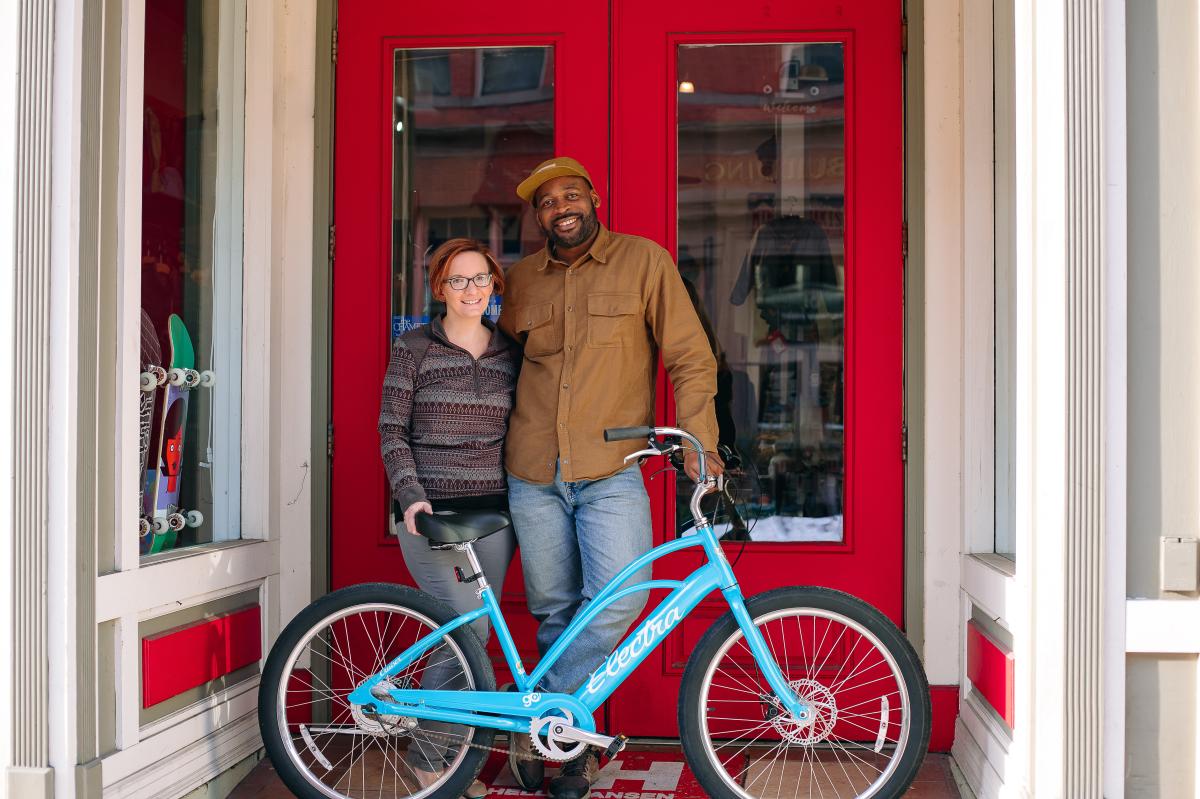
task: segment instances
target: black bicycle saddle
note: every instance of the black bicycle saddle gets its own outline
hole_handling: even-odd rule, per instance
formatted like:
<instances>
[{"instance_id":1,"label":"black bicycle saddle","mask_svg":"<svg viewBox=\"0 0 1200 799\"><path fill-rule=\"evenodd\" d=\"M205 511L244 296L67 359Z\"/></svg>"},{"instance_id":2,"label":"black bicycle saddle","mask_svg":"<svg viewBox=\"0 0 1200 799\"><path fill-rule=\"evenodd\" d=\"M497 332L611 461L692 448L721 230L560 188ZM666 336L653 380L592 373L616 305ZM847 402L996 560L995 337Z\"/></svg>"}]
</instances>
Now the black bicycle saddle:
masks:
<instances>
[{"instance_id":1,"label":"black bicycle saddle","mask_svg":"<svg viewBox=\"0 0 1200 799\"><path fill-rule=\"evenodd\" d=\"M511 527L511 519L507 513L498 511L457 511L450 513L440 513L436 514L416 513L415 522L418 532L434 542L444 544L463 543L480 539Z\"/></svg>"}]
</instances>

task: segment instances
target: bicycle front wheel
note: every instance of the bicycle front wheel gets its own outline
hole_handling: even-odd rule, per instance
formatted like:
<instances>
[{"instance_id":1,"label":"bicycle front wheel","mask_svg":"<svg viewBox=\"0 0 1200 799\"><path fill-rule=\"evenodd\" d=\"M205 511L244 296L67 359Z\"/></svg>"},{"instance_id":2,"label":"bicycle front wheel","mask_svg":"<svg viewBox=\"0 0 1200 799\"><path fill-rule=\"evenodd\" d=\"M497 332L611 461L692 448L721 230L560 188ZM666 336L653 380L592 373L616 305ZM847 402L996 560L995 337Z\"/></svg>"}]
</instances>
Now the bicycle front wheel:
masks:
<instances>
[{"instance_id":1,"label":"bicycle front wheel","mask_svg":"<svg viewBox=\"0 0 1200 799\"><path fill-rule=\"evenodd\" d=\"M406 797L441 799L460 796L480 770L487 752L477 746L490 746L494 733L491 729L459 726L376 713L347 701L347 694L418 640L456 617L450 607L413 588L386 584L364 584L333 592L307 607L282 631L265 664L260 689L259 722L266 749L282 781L301 799L400 799ZM473 631L463 626L429 649L409 667L381 683L381 698L387 689L464 690L495 691L495 679L485 649Z\"/></svg>"},{"instance_id":2,"label":"bicycle front wheel","mask_svg":"<svg viewBox=\"0 0 1200 799\"><path fill-rule=\"evenodd\" d=\"M916 654L902 633L881 613L855 597L825 588L789 587L748 599L746 606L788 684L813 710L810 720L794 719L773 694L731 612L716 622L693 652L683 679L679 718L684 751L692 770L709 795L718 799L764 799L768 797L899 797L911 783L927 751L930 729L930 703L927 681Z\"/></svg>"}]
</instances>

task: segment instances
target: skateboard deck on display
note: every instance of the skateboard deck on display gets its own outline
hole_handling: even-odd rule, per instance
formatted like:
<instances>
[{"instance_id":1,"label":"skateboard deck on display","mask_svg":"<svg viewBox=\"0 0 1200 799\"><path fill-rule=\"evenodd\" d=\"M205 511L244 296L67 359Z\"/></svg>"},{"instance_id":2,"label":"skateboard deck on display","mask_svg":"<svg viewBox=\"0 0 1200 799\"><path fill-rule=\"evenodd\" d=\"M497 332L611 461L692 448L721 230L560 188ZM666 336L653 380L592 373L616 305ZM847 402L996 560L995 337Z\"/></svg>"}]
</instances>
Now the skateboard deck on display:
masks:
<instances>
[{"instance_id":1,"label":"skateboard deck on display","mask_svg":"<svg viewBox=\"0 0 1200 799\"><path fill-rule=\"evenodd\" d=\"M162 351L158 335L148 314L143 310L141 314L140 350L141 371L139 406L139 475L145 475L151 464L149 458L152 428L155 415L155 400L159 386L166 384L166 371L163 365ZM139 484L138 495L139 517L139 549L142 554L148 554L152 543L152 531L149 514L153 510L147 508L145 486Z\"/></svg>"},{"instance_id":2,"label":"skateboard deck on display","mask_svg":"<svg viewBox=\"0 0 1200 799\"><path fill-rule=\"evenodd\" d=\"M185 510L180 507L179 499L181 486L183 450L190 391L198 387L211 387L215 378L210 371L198 372L195 368L195 355L190 335L180 316L173 314L168 318L168 336L169 368L147 369L142 375L143 392L149 386L156 400L145 470L143 493L143 514L140 524L141 553L151 554L172 549L176 543L178 532L186 526L196 527L203 523L203 515L197 510Z\"/></svg>"}]
</instances>

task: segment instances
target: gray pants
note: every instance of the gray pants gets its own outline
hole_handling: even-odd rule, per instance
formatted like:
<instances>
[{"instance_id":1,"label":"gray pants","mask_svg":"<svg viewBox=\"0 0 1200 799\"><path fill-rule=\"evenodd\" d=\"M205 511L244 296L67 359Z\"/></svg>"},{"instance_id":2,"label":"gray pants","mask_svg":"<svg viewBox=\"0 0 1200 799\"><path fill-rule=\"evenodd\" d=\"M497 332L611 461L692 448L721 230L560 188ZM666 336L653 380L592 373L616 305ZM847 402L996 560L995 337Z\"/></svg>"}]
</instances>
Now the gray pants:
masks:
<instances>
[{"instance_id":1,"label":"gray pants","mask_svg":"<svg viewBox=\"0 0 1200 799\"><path fill-rule=\"evenodd\" d=\"M473 572L465 553L452 549L436 550L430 549L428 539L407 533L401 522L398 526L398 537L406 566L421 590L444 602L459 614L478 608L482 603L476 592L478 583L459 583L453 573L456 565L468 574ZM413 767L429 772L439 772L457 755L457 748L450 740L437 736L422 736L420 730L459 736L468 735L467 727L431 721L421 721L407 752L406 760ZM493 534L475 543L473 547L498 601L516 546L515 538L511 530ZM461 690L466 687L458 664L435 650L426 657L429 662L444 664L428 668L423 676L422 687L428 690ZM485 644L489 638L489 625L486 617L472 623L471 627Z\"/></svg>"}]
</instances>

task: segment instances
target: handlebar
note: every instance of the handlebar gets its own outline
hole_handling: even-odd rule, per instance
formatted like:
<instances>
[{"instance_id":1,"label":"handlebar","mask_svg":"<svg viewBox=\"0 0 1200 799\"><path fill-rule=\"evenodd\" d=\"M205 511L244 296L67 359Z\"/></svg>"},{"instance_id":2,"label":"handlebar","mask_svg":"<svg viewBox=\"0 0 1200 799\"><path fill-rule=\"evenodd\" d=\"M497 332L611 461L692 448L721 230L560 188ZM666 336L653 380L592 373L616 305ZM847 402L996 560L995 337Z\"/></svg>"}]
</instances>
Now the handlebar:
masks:
<instances>
[{"instance_id":1,"label":"handlebar","mask_svg":"<svg viewBox=\"0 0 1200 799\"><path fill-rule=\"evenodd\" d=\"M604 438L606 442L610 442L643 438L647 438L655 434L655 428L644 426L639 427L611 428L604 430Z\"/></svg>"},{"instance_id":2,"label":"handlebar","mask_svg":"<svg viewBox=\"0 0 1200 799\"><path fill-rule=\"evenodd\" d=\"M707 463L703 446L697 438L685 430L678 428L641 426L643 427L609 428L604 430L604 439L609 442L635 439L644 437L648 439L647 448L630 454L624 459L627 461L646 456L664 455L685 448L680 445L685 444L699 455L699 472L698 483L706 483L709 479L707 472ZM678 439L680 441L660 444L654 440L659 437L669 439Z\"/></svg>"},{"instance_id":3,"label":"handlebar","mask_svg":"<svg viewBox=\"0 0 1200 799\"><path fill-rule=\"evenodd\" d=\"M697 529L710 526L700 507L700 499L715 487L719 487L717 482L708 475L706 454L700 441L693 435L682 429L670 427L629 427L627 428L609 428L604 431L604 439L609 442L635 439L644 437L648 439L647 447L626 456L626 462L646 456L664 455L682 449L685 444L698 454L699 473L689 506ZM660 437L677 440L681 443L660 444L654 440Z\"/></svg>"}]
</instances>

